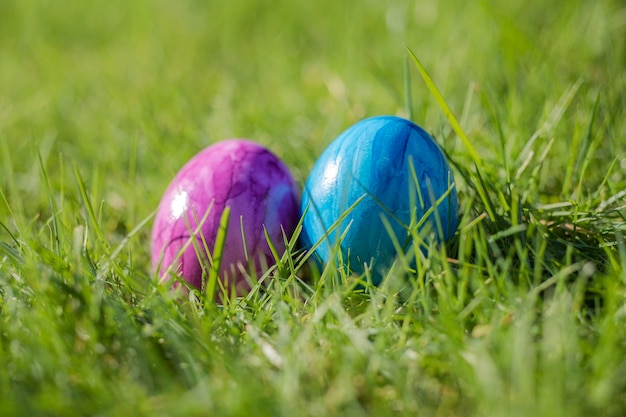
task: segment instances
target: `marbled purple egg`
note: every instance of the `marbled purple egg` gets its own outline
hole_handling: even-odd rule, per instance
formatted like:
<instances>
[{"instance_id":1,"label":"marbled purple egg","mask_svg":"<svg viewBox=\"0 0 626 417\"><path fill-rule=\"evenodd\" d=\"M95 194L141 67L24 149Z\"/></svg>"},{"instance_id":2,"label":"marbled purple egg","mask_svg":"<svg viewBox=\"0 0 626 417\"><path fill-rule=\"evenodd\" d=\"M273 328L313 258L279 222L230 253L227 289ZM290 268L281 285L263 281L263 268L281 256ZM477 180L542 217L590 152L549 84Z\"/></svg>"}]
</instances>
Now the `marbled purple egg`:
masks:
<instances>
[{"instance_id":1,"label":"marbled purple egg","mask_svg":"<svg viewBox=\"0 0 626 417\"><path fill-rule=\"evenodd\" d=\"M299 189L286 165L275 155L259 144L243 139L230 139L212 145L195 155L177 174L167 189L159 205L152 232L151 249L152 263L164 282L172 277L166 271L179 274L194 287L201 289L203 270L210 270L210 261L203 247L205 242L209 252L213 252L221 217L225 207L230 206L230 219L221 262L220 277L226 288L236 287L238 296L244 294L251 288L242 271L249 271L252 264L260 277L264 268L275 263L265 236L265 227L273 245L281 253L285 250L281 227L289 238L297 223L299 214ZM181 250L189 240L199 223L201 234L181 255ZM242 225L245 236L245 250L242 235Z\"/></svg>"}]
</instances>

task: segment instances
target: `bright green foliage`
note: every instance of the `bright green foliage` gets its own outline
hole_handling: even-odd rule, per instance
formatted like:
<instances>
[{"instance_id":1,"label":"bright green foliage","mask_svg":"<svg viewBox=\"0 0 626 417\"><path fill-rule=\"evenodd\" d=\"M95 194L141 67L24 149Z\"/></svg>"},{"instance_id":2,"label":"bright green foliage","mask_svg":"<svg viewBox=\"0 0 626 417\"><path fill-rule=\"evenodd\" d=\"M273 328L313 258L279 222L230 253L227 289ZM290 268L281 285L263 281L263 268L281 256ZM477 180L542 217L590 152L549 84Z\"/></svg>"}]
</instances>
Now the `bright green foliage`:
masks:
<instances>
[{"instance_id":1,"label":"bright green foliage","mask_svg":"<svg viewBox=\"0 0 626 417\"><path fill-rule=\"evenodd\" d=\"M626 5L616 0L551 2L537 1L387 1L189 0L86 1L0 0L0 415L223 416L624 416L626 409ZM307 266L294 238L274 269L259 277L268 287L219 307L201 293L193 300L176 300L164 285L156 285L149 261L150 219L168 182L187 159L209 144L229 137L247 137L264 144L285 160L301 183L325 146L350 124L377 113L408 116L432 133L449 155L457 178L463 218L457 236L445 247L430 249L428 258L417 252L417 270L410 269L411 260L400 257L379 289L367 286L367 277L349 277L341 262L318 272Z\"/></svg>"}]
</instances>

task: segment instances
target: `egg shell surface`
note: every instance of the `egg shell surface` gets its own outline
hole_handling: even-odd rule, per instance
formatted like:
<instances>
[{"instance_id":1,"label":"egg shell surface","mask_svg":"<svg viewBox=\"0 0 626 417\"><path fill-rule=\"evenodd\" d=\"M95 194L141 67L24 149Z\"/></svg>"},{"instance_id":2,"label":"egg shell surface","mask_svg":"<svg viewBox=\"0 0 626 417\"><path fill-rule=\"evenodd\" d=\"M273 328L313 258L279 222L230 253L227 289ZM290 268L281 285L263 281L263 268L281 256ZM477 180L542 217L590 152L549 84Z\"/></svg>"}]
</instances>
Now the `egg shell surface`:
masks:
<instances>
[{"instance_id":1,"label":"egg shell surface","mask_svg":"<svg viewBox=\"0 0 626 417\"><path fill-rule=\"evenodd\" d=\"M452 171L443 152L431 136L411 121L396 116L377 116L360 121L346 130L327 147L316 162L306 182L300 210L304 215L301 239L307 249L321 241L313 256L324 265L329 262L339 248L344 262L357 274L363 274L365 263L372 268L372 282L379 285L384 273L389 269L398 253L381 217L386 218L399 244L404 245L407 239L412 210L414 219L420 220L441 196L447 195L432 212L423 226L438 234L438 240L449 240L454 234L458 225L458 200ZM344 215L344 219L331 231L331 227ZM352 210L347 210L356 203Z\"/></svg>"},{"instance_id":2,"label":"egg shell surface","mask_svg":"<svg viewBox=\"0 0 626 417\"><path fill-rule=\"evenodd\" d=\"M158 270L162 280L166 281L171 278L168 269L180 275L193 286L201 290L203 270L209 271L208 257L204 248L204 240L209 251L213 252L221 217L225 207L230 206L229 224L221 261L220 278L228 290L235 286L238 295L244 295L251 287L240 269L249 270L252 261L259 276L264 272L261 268L273 265L274 260L264 233L265 227L276 250L281 253L285 250L281 226L289 238L299 220L299 189L286 165L276 156L260 144L242 139L228 139L203 149L185 164L169 185L159 205L152 230L151 251L153 269ZM182 247L188 242L200 222L200 234L181 255ZM242 235L242 224L245 235L245 250Z\"/></svg>"}]
</instances>

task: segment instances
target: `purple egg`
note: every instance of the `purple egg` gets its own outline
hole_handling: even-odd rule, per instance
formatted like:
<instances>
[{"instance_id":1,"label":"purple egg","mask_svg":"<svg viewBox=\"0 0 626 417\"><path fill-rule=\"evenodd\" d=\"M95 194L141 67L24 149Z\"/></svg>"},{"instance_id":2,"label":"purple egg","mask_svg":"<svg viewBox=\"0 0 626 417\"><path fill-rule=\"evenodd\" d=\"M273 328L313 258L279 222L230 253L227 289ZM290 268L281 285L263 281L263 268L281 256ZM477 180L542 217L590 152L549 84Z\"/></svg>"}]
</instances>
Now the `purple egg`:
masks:
<instances>
[{"instance_id":1,"label":"purple egg","mask_svg":"<svg viewBox=\"0 0 626 417\"><path fill-rule=\"evenodd\" d=\"M159 205L152 232L151 249L153 267L164 281L171 279L171 274L178 274L194 287L201 289L203 269L208 273L211 265L203 244L213 253L222 214L226 206L230 207L229 226L226 235L220 270L220 278L229 292L235 286L238 296L249 292L250 286L242 271L249 271L253 265L259 276L264 272L263 268L274 264L274 259L265 236L265 227L273 245L280 254L285 250L281 227L289 238L299 219L299 189L286 165L275 155L259 144L244 139L230 139L209 146L193 157L177 174L167 189ZM189 241L198 224L200 233L181 255L181 250ZM245 235L245 250L242 228Z\"/></svg>"}]
</instances>

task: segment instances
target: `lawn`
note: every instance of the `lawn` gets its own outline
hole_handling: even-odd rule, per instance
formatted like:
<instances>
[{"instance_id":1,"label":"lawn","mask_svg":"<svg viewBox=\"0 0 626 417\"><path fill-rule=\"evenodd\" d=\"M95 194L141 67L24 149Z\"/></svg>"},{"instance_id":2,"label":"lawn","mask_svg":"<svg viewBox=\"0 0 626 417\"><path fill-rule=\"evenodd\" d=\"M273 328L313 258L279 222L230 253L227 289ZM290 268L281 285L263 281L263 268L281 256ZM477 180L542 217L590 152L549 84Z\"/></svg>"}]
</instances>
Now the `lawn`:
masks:
<instances>
[{"instance_id":1,"label":"lawn","mask_svg":"<svg viewBox=\"0 0 626 417\"><path fill-rule=\"evenodd\" d=\"M410 1L180 0L92 1L0 0L0 415L223 416L625 416L626 407L626 6L623 1ZM414 271L402 255L379 287L362 286L338 264L320 272L301 262L302 250L294 245L268 274L268 288L221 306L199 293L196 300L175 299L166 285L158 284L150 263L150 235L154 212L167 185L186 160L210 144L233 137L253 139L269 148L287 164L301 187L323 149L347 127L379 113L408 117L431 133L448 155L457 179L461 224L454 238L417 259Z\"/></svg>"}]
</instances>

